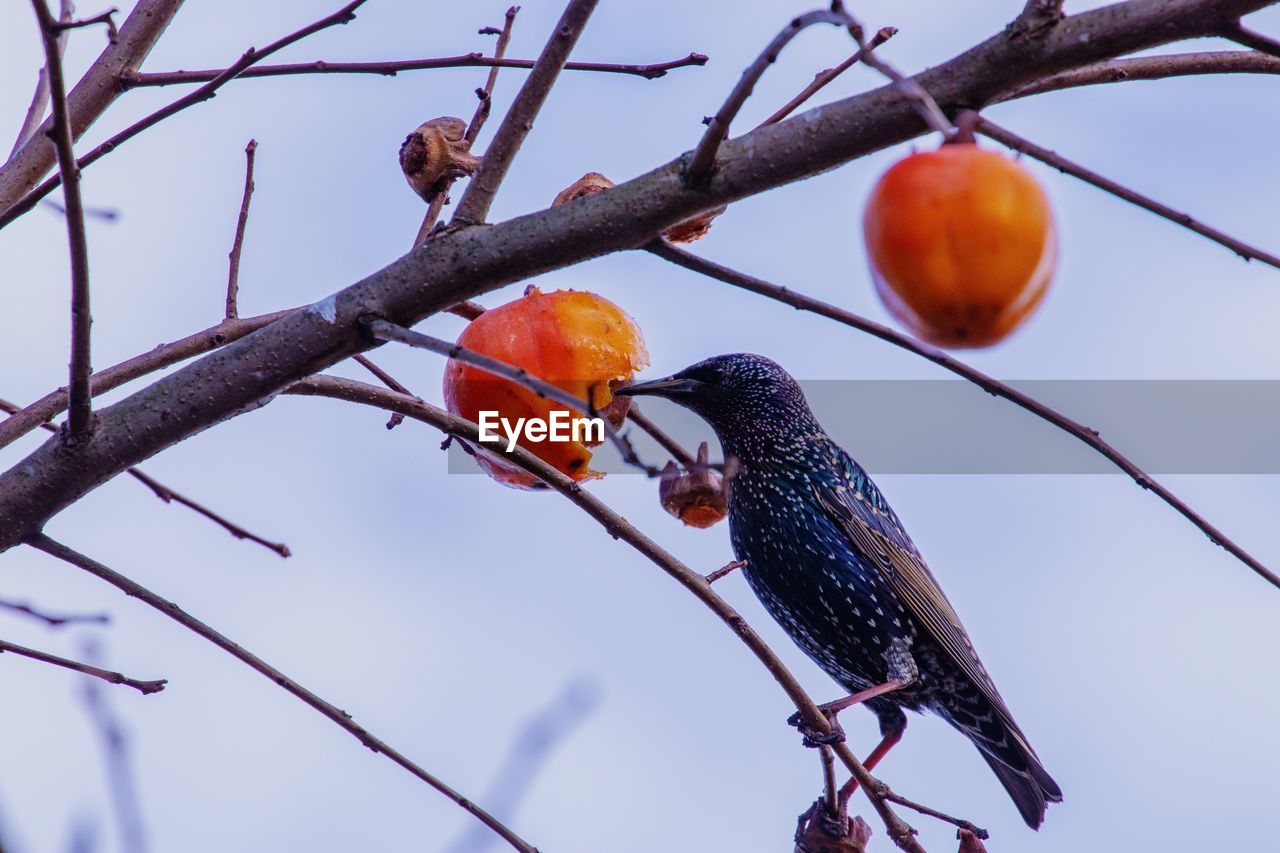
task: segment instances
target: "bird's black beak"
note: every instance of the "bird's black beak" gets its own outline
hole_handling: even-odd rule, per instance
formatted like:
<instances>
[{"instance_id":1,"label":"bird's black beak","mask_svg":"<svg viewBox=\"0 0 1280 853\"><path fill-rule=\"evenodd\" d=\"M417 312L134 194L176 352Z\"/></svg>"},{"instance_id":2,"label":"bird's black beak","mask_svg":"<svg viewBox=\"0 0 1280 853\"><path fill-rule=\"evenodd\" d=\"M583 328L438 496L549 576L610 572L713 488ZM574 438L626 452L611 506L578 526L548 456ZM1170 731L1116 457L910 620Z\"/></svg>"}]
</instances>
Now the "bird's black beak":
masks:
<instances>
[{"instance_id":1,"label":"bird's black beak","mask_svg":"<svg viewBox=\"0 0 1280 853\"><path fill-rule=\"evenodd\" d=\"M674 376L666 378L638 383L616 389L613 393L617 395L628 396L654 396L670 398L676 398L694 393L700 384L695 380Z\"/></svg>"}]
</instances>

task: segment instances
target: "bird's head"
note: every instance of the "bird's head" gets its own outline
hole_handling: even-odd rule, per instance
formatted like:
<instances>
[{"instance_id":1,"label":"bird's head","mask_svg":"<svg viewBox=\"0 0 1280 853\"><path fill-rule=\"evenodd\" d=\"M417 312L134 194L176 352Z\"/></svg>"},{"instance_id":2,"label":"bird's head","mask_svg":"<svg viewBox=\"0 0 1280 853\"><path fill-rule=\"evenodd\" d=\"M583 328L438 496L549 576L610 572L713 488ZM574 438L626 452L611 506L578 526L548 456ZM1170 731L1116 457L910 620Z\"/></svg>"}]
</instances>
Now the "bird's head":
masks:
<instances>
[{"instance_id":1,"label":"bird's head","mask_svg":"<svg viewBox=\"0 0 1280 853\"><path fill-rule=\"evenodd\" d=\"M801 427L808 428L816 424L797 381L774 361L759 355L741 353L716 356L697 363L663 379L638 383L618 389L615 393L627 396L656 396L668 399L693 411L709 423L725 442L752 435L772 434L779 431L792 432Z\"/></svg>"}]
</instances>

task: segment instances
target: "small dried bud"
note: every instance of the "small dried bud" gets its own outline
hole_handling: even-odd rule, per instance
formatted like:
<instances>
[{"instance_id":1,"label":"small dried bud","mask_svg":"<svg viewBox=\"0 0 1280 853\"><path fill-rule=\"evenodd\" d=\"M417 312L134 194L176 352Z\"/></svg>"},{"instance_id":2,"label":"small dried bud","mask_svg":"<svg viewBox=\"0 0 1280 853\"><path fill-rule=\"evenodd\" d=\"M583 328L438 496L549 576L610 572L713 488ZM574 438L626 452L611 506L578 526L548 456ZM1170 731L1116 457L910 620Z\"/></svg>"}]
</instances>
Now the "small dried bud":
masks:
<instances>
[{"instance_id":1,"label":"small dried bud","mask_svg":"<svg viewBox=\"0 0 1280 853\"><path fill-rule=\"evenodd\" d=\"M470 153L470 142L464 138L468 123L457 117L438 117L422 124L407 136L399 151L400 165L410 186L425 200L443 189L446 181L473 174L480 164L480 159Z\"/></svg>"},{"instance_id":2,"label":"small dried bud","mask_svg":"<svg viewBox=\"0 0 1280 853\"><path fill-rule=\"evenodd\" d=\"M599 172L588 172L583 176L556 196L551 206L558 206L580 198L595 194L614 187L614 183Z\"/></svg>"},{"instance_id":3,"label":"small dried bud","mask_svg":"<svg viewBox=\"0 0 1280 853\"><path fill-rule=\"evenodd\" d=\"M710 228L713 220L725 212L728 208L724 205L679 223L669 228L664 234L669 241L679 243L689 243L697 240L706 235Z\"/></svg>"},{"instance_id":4,"label":"small dried bud","mask_svg":"<svg viewBox=\"0 0 1280 853\"><path fill-rule=\"evenodd\" d=\"M957 837L960 842L959 853L986 853L986 848L977 834L969 830L961 828L957 833Z\"/></svg>"},{"instance_id":5,"label":"small dried bud","mask_svg":"<svg viewBox=\"0 0 1280 853\"><path fill-rule=\"evenodd\" d=\"M669 462L659 478L659 495L661 504L667 511L687 525L702 528L710 527L724 518L727 513L727 500L723 477L708 464L708 445L704 441L699 447L696 464L683 473L674 462Z\"/></svg>"}]
</instances>

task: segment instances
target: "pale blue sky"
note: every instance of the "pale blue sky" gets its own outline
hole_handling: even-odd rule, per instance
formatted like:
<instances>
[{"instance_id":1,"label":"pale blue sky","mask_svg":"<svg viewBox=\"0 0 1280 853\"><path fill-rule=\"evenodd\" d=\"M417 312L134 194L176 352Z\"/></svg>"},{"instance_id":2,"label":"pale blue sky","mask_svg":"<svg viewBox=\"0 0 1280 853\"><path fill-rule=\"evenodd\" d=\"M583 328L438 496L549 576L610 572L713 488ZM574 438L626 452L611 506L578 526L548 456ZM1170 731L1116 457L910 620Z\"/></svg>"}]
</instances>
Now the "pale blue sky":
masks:
<instances>
[{"instance_id":1,"label":"pale blue sky","mask_svg":"<svg viewBox=\"0 0 1280 853\"><path fill-rule=\"evenodd\" d=\"M122 477L54 519L48 532L173 599L284 670L465 793L483 795L521 724L577 677L598 685L598 706L547 763L511 826L547 853L787 849L795 817L818 792L818 762L784 723L792 708L754 659L687 593L560 498L505 490L481 477L447 475L438 435L412 422L388 434L382 414L323 400L285 398L173 448L143 468L295 551L290 561L240 541ZM1117 476L886 476L879 480L953 601L1011 707L1067 797L1031 835L974 749L937 719L916 718L881 772L898 791L990 828L995 851L1264 849L1274 843L1279 700L1273 653L1280 596L1128 479ZM243 81L122 148L85 173L87 201L122 210L117 225L92 224L95 365L102 367L217 321L248 137L259 139L257 186L241 276L241 307L251 314L316 300L393 260L409 246L422 212L395 165L399 141L419 122L442 113L469 116L483 71L469 69L380 76ZM111 667L172 682L159 696L108 691L129 732L153 851L440 851L470 825L460 810L234 660L97 580L26 549L0 560L0 592L59 610L109 610L115 623L100 634ZM1063 263L1041 312L1007 345L963 357L1000 378L1280 378L1274 323L1280 308L1280 274L1033 163L1059 215ZM588 169L626 180L688 149L740 72L801 2L602 2L574 58L647 63L704 51L711 63L654 80L566 73L494 204L495 220L540 208ZM1275 78L1234 77L1135 83L1045 96L992 109L996 121L1242 237L1278 249ZM540 287L595 289L630 311L646 333L656 377L719 351L766 352L800 378L944 378L936 367L860 334L637 255L613 256L539 278ZM0 661L0 824L15 853L64 851L75 820L96 821L101 851L118 851L99 753L71 674L6 655ZM867 190L905 145L733 206L695 251L884 321L863 260L859 220ZM0 262L9 302L0 319L1 396L26 403L65 381L67 279L63 222L41 209L0 233ZM492 43L474 30L500 21L506 4L370 0L356 21L289 50L281 60L407 58L480 50ZM336 8L333 1L188 3L146 66L152 70L218 66ZM1002 28L1021 1L968 4L866 2L853 9L870 27L899 26L884 55L907 71L937 63ZM1170 484L1266 563L1280 565L1274 521L1277 477L1170 477ZM652 483L616 475L591 488L692 566L709 571L730 559L726 528L683 530L661 511ZM847 39L832 28L804 34L765 77L735 130L745 130L850 51ZM30 8L13 1L0 8L2 143L19 122L40 59ZM780 632L736 576L721 586L821 701L839 692ZM442 362L428 353L382 348L377 360L428 399L438 400ZM509 52L534 56L561 9L558 1L526 0ZM88 136L92 144L179 93L178 88L129 93ZM0 638L75 656L78 640L0 612ZM100 49L100 32L76 33L67 62L77 74ZM875 742L872 716L852 709L843 721L860 752ZM950 828L912 817L929 850L954 849ZM880 83L859 68L830 88L834 99ZM495 110L508 104L522 73L502 73ZM441 315L422 328L454 336L462 321ZM7 467L43 438L33 435L3 453ZM1280 33L1280 14L1252 18L1257 28ZM491 305L520 293L523 283L480 300Z\"/></svg>"}]
</instances>

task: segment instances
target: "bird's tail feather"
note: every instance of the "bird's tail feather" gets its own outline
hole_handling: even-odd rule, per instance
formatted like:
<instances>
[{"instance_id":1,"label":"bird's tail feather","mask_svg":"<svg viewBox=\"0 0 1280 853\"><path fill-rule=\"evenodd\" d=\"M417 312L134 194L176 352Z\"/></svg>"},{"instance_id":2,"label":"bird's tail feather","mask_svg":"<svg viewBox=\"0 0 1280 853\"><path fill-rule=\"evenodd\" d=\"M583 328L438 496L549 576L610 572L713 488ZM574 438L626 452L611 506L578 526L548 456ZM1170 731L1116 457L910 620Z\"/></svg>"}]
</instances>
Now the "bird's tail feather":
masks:
<instances>
[{"instance_id":1,"label":"bird's tail feather","mask_svg":"<svg viewBox=\"0 0 1280 853\"><path fill-rule=\"evenodd\" d=\"M1033 829L1038 829L1043 821L1048 804L1062 802L1062 792L1034 754L1028 750L1018 750L1016 766L1006 762L1010 755L1010 750L1003 750L1003 756L997 756L987 749L982 741L975 739L974 743L1014 802L1026 823Z\"/></svg>"},{"instance_id":2,"label":"bird's tail feather","mask_svg":"<svg viewBox=\"0 0 1280 853\"><path fill-rule=\"evenodd\" d=\"M966 694L953 690L944 706L937 707L938 712L976 746L1014 802L1025 821L1032 828L1037 830L1043 821L1048 804L1062 802L1062 791L1046 770L1003 704L995 705L982 693L976 690Z\"/></svg>"}]
</instances>

